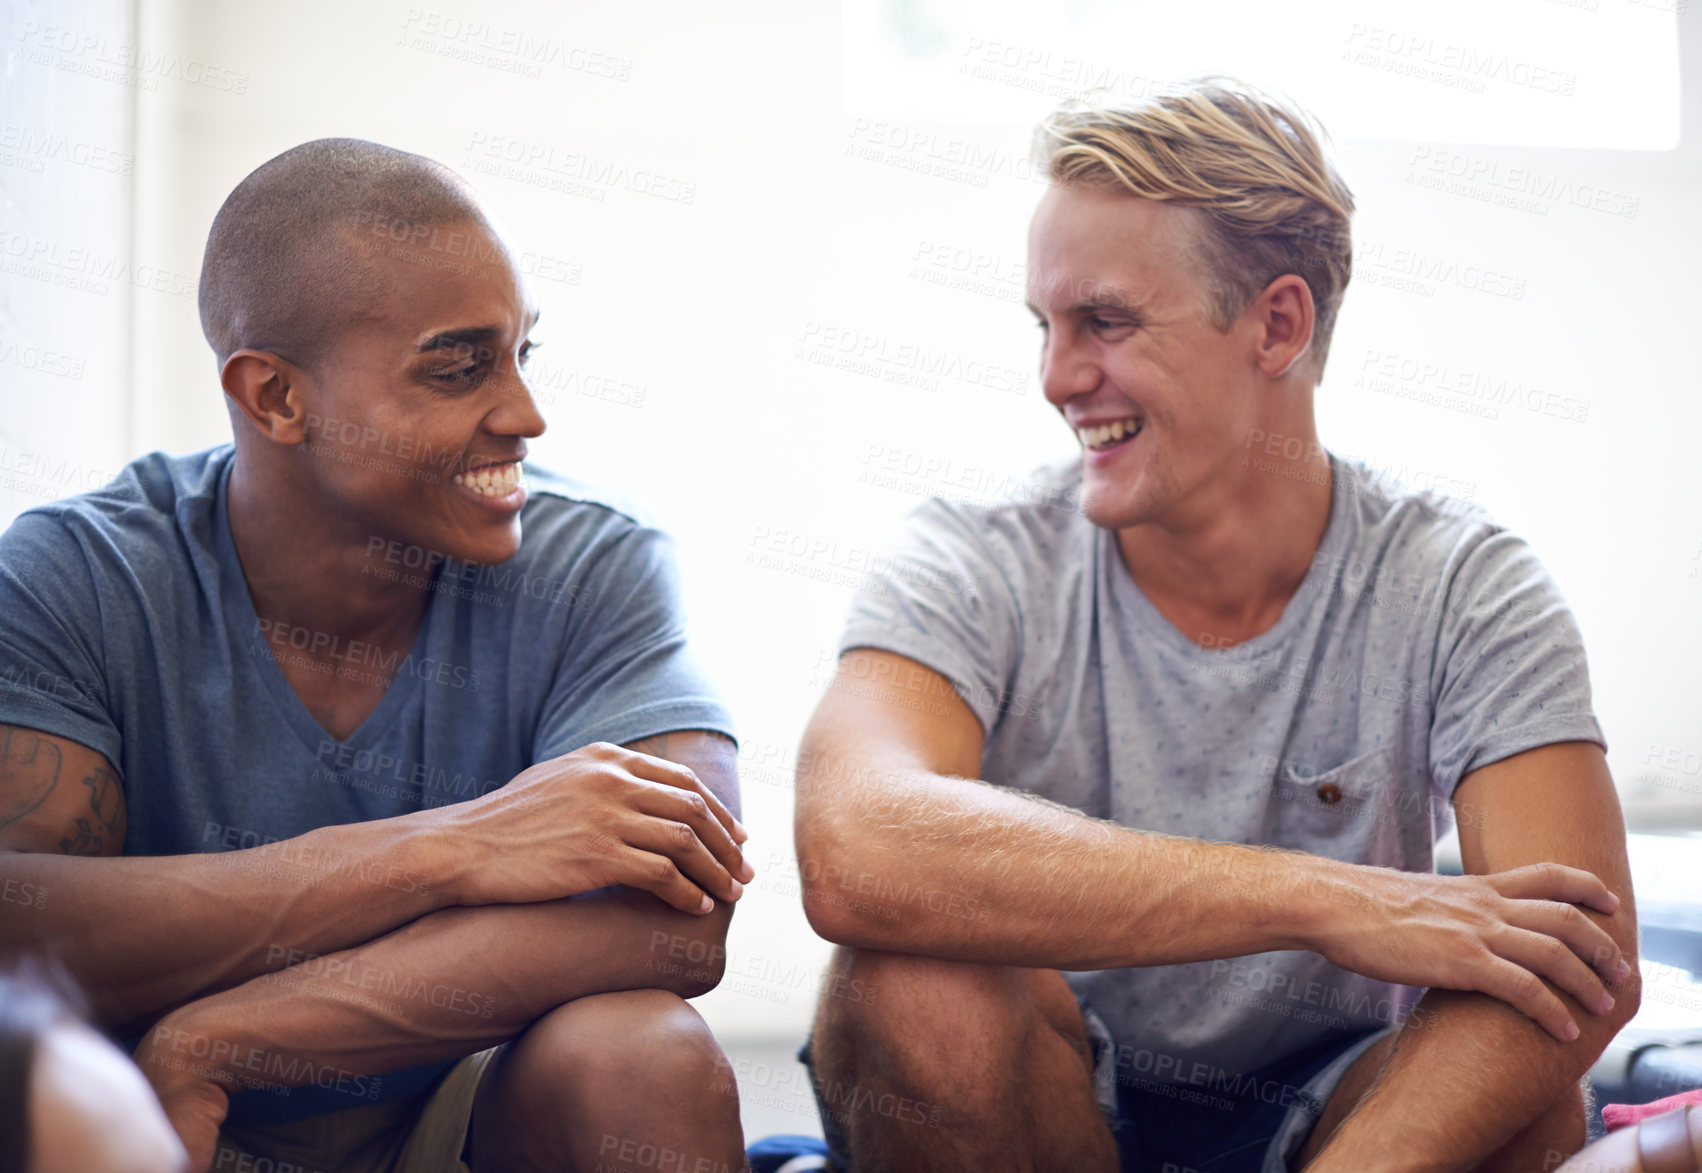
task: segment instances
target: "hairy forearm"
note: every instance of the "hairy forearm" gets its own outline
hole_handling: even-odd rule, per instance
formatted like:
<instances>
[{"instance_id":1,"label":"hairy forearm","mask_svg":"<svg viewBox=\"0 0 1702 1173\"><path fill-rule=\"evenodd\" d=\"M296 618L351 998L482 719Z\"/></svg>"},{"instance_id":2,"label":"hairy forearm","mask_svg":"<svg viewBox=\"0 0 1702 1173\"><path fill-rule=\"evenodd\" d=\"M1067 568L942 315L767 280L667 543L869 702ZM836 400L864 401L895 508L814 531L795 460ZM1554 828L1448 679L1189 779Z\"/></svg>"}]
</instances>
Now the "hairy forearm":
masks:
<instances>
[{"instance_id":1,"label":"hairy forearm","mask_svg":"<svg viewBox=\"0 0 1702 1173\"><path fill-rule=\"evenodd\" d=\"M1431 989L1400 1031L1393 1054L1375 1085L1335 1134L1311 1169L1316 1173L1363 1173L1374 1170L1449 1171L1466 1169L1508 1143L1544 1111L1570 1093L1624 1023L1639 1000L1636 969L1615 991L1616 1009L1604 1015L1586 1012L1573 1000L1561 994L1579 1027L1578 1039L1561 1043L1507 1004L1481 994ZM1629 961L1634 962L1635 935L1626 917L1605 918ZM1567 1153L1556 1153L1543 1168L1553 1168ZM1583 1140L1581 1117L1577 1142Z\"/></svg>"},{"instance_id":2,"label":"hairy forearm","mask_svg":"<svg viewBox=\"0 0 1702 1173\"><path fill-rule=\"evenodd\" d=\"M113 1030L135 1025L190 1001L284 966L291 954L330 952L369 940L454 901L447 860L429 820L409 817L318 829L300 837L249 849L183 856L97 858L31 853L0 854L0 887L14 896L0 907L0 952L37 950L58 955L90 994L98 1020Z\"/></svg>"},{"instance_id":3,"label":"hairy forearm","mask_svg":"<svg viewBox=\"0 0 1702 1173\"><path fill-rule=\"evenodd\" d=\"M799 843L805 907L818 931L842 944L974 961L1067 969L1169 964L1305 946L1306 909L1332 890L1321 880L1348 866L1302 854L1180 838L1133 830L979 781L914 770L886 772L879 781L840 790L799 810Z\"/></svg>"},{"instance_id":4,"label":"hairy forearm","mask_svg":"<svg viewBox=\"0 0 1702 1173\"><path fill-rule=\"evenodd\" d=\"M222 1073L214 1079L234 1091L248 1078L277 1083L325 1082L326 1073L369 1075L467 1055L513 1037L558 1005L593 994L640 988L666 988L690 997L715 985L731 906L701 917L681 914L648 895L614 888L548 903L451 909L438 912L352 950L311 958L187 1006L155 1025L137 1056L157 1084L168 1083L189 1057ZM681 957L708 958L701 964L678 964Z\"/></svg>"},{"instance_id":5,"label":"hairy forearm","mask_svg":"<svg viewBox=\"0 0 1702 1173\"><path fill-rule=\"evenodd\" d=\"M1511 1144L1527 1164L1532 1140L1540 1150L1535 1162L1544 1169L1558 1165L1537 1122L1551 1108L1574 1095L1572 1088L1637 1008L1640 1001L1636 917L1623 825L1611 777L1599 747L1588 743L1559 743L1509 757L1466 775L1455 794L1456 806L1476 810L1477 817L1460 823L1461 853L1468 873L1489 874L1548 860L1588 869L1621 899L1610 915L1598 905L1577 908L1616 947L1629 972L1611 991L1614 1007L1586 1006L1548 980L1542 982L1563 1004L1578 1032L1572 1041L1558 1041L1501 1002L1473 994L1430 990L1398 1037L1396 1051L1373 1088L1325 1146L1315 1167L1321 1173L1370 1170L1452 1170L1466 1167ZM1569 1143L1581 1141L1582 1133L1573 1127Z\"/></svg>"}]
</instances>

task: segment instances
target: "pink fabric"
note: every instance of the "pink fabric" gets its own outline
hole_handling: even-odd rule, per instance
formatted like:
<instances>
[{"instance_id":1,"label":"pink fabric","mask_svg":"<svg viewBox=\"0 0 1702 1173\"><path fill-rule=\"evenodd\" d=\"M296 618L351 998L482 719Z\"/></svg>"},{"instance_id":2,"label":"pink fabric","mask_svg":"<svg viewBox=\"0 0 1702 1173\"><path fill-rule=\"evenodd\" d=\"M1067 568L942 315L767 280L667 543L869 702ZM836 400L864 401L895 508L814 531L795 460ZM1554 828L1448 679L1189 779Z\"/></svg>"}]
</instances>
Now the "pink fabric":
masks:
<instances>
[{"instance_id":1,"label":"pink fabric","mask_svg":"<svg viewBox=\"0 0 1702 1173\"><path fill-rule=\"evenodd\" d=\"M1603 1107L1602 1114L1606 1128L1610 1132L1691 1104L1702 1104L1702 1089L1696 1089L1671 1096L1651 1103L1635 1105L1609 1104Z\"/></svg>"}]
</instances>

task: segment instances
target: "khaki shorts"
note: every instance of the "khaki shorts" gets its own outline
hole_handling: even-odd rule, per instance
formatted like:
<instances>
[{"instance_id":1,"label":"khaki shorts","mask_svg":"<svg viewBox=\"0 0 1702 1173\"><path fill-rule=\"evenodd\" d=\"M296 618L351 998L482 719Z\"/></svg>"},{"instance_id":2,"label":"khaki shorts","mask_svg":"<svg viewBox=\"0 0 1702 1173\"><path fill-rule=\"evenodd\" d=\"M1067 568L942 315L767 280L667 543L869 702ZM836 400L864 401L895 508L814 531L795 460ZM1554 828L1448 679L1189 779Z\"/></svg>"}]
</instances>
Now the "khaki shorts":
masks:
<instances>
[{"instance_id":1,"label":"khaki shorts","mask_svg":"<svg viewBox=\"0 0 1702 1173\"><path fill-rule=\"evenodd\" d=\"M230 1126L221 1132L211 1168L214 1173L470 1173L460 1158L480 1080L499 1047L470 1055L457 1063L432 1090L418 1097L376 1103L283 1124Z\"/></svg>"}]
</instances>

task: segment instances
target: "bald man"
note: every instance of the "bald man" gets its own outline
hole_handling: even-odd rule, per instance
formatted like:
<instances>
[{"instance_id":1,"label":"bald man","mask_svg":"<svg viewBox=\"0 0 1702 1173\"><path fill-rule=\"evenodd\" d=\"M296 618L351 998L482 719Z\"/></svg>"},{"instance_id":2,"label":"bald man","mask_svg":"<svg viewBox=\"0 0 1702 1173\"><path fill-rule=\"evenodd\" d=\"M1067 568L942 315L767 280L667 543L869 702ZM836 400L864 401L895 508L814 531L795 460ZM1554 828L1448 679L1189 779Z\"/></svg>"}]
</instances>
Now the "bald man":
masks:
<instances>
[{"instance_id":1,"label":"bald man","mask_svg":"<svg viewBox=\"0 0 1702 1173\"><path fill-rule=\"evenodd\" d=\"M742 856L731 720L687 648L670 540L617 499L526 464L527 442L545 430L524 374L538 313L503 236L464 182L436 162L371 143L337 138L300 145L261 166L233 191L211 226L199 304L233 423L234 443L183 457L145 456L104 489L26 511L0 538L0 852L0 947L51 950L89 990L100 1026L129 1038L195 1168L385 1171L590 1169L630 1153L668 1154L675 1167L732 1170L744 1164L736 1096L723 1054L686 999L716 985L731 906L754 873Z\"/></svg>"}]
</instances>

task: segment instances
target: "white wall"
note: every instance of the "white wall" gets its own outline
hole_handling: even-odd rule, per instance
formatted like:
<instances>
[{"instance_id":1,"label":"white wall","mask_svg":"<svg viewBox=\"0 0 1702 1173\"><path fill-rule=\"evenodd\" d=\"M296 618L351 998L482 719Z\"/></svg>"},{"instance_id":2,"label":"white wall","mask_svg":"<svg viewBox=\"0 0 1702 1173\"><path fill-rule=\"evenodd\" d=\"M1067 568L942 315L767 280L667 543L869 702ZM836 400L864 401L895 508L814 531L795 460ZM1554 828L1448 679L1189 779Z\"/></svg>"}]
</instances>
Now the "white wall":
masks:
<instances>
[{"instance_id":1,"label":"white wall","mask_svg":"<svg viewBox=\"0 0 1702 1173\"><path fill-rule=\"evenodd\" d=\"M533 447L541 461L642 492L681 535L698 634L745 729L745 796L760 878L733 926L734 977L705 1002L718 1028L784 1034L802 1030L823 948L804 924L790 874L790 770L798 733L819 692L859 559L923 496L961 477L992 489L1072 446L1035 383L1037 337L1020 304L1025 222L1040 189L1024 165L1030 127L1062 91L1094 78L1128 91L1209 67L1291 92L1330 125L1359 206L1360 255L1319 402L1324 437L1334 448L1467 491L1533 540L1565 588L1584 628L1612 764L1639 824L1702 819L1702 466L1692 453L1702 416L1693 369L1696 142L1680 139L1679 41L1694 78L1698 15L1672 13L1673 0L1508 0L1493 6L1361 4L1290 7L1132 2L1011 7L936 2L559 5L310 2L272 6L144 0L142 39L202 65L199 84L166 75L138 98L138 257L192 275L214 210L239 178L273 154L310 137L355 134L421 152L466 170L537 263L543 319L538 367L551 431ZM137 295L133 452L216 443L228 428L192 298ZM889 353L916 343L978 372L922 389L828 364L844 344ZM1503 403L1475 416L1445 383L1467 371L1581 419ZM82 443L81 417L54 408L55 440L67 451ZM7 372L6 412L44 410ZM1471 190L1434 189L1455 168L1479 176ZM117 334L105 323L76 332L91 347ZM874 480L889 459L924 475Z\"/></svg>"},{"instance_id":2,"label":"white wall","mask_svg":"<svg viewBox=\"0 0 1702 1173\"><path fill-rule=\"evenodd\" d=\"M0 76L0 526L34 504L105 484L132 455L130 312L152 275L137 279L131 240L134 107L137 77L101 58L101 49L133 40L128 0L19 0L0 9L0 50L6 57ZM78 32L68 43L56 31L72 27Z\"/></svg>"}]
</instances>

